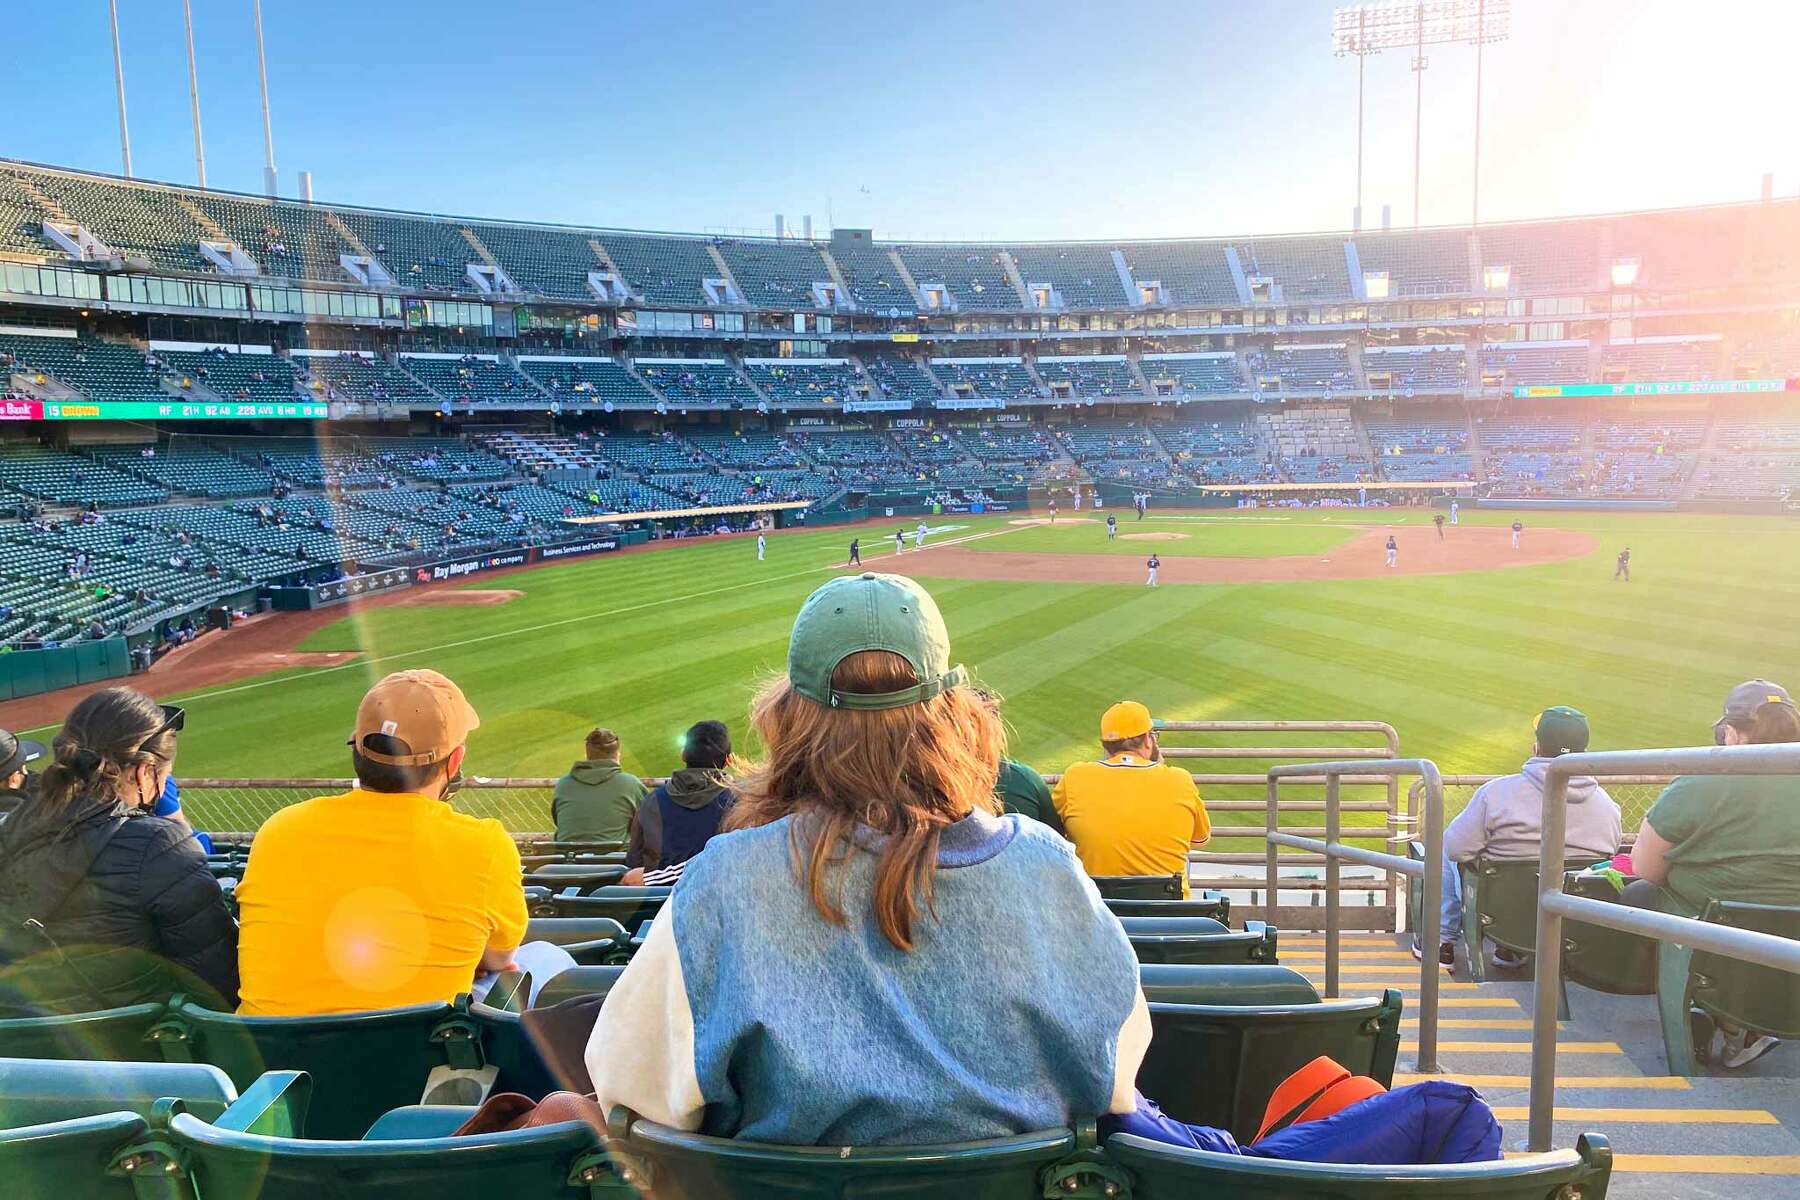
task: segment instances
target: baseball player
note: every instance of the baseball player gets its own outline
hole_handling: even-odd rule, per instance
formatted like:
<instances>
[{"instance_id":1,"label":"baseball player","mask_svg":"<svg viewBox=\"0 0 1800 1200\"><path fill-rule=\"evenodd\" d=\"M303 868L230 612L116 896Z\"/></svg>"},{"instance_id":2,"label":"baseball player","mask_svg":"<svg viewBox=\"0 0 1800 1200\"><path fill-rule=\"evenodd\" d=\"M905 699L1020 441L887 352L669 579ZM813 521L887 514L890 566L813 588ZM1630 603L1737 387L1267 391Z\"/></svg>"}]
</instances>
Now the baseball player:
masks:
<instances>
[{"instance_id":1,"label":"baseball player","mask_svg":"<svg viewBox=\"0 0 1800 1200\"><path fill-rule=\"evenodd\" d=\"M1385 544L1386 558L1386 567L1392 568L1397 566L1397 556L1398 548L1397 541L1394 535L1390 534Z\"/></svg>"},{"instance_id":2,"label":"baseball player","mask_svg":"<svg viewBox=\"0 0 1800 1200\"><path fill-rule=\"evenodd\" d=\"M757 558L759 562L764 561L766 553L766 535L759 531L757 539Z\"/></svg>"},{"instance_id":3,"label":"baseball player","mask_svg":"<svg viewBox=\"0 0 1800 1200\"><path fill-rule=\"evenodd\" d=\"M1449 521L1452 526L1459 525L1459 508L1457 500L1452 499L1450 506L1450 514Z\"/></svg>"},{"instance_id":4,"label":"baseball player","mask_svg":"<svg viewBox=\"0 0 1800 1200\"><path fill-rule=\"evenodd\" d=\"M1049 501L1048 507L1050 515L1050 519L1051 523L1055 523L1058 512L1058 505L1056 500L1053 496Z\"/></svg>"},{"instance_id":5,"label":"baseball player","mask_svg":"<svg viewBox=\"0 0 1800 1200\"><path fill-rule=\"evenodd\" d=\"M1078 486L1074 491L1073 507L1075 512L1080 513L1082 506L1082 494L1081 490Z\"/></svg>"},{"instance_id":6,"label":"baseball player","mask_svg":"<svg viewBox=\"0 0 1800 1200\"><path fill-rule=\"evenodd\" d=\"M1522 522L1515 519L1511 526L1511 547L1515 550L1520 549L1520 540L1523 527Z\"/></svg>"},{"instance_id":7,"label":"baseball player","mask_svg":"<svg viewBox=\"0 0 1800 1200\"><path fill-rule=\"evenodd\" d=\"M895 551L896 555L903 553L905 533L904 528L895 531L894 538L896 547Z\"/></svg>"},{"instance_id":8,"label":"baseball player","mask_svg":"<svg viewBox=\"0 0 1800 1200\"><path fill-rule=\"evenodd\" d=\"M1148 577L1146 586L1154 588L1158 586L1158 573L1160 566L1160 558L1153 552L1147 562Z\"/></svg>"},{"instance_id":9,"label":"baseball player","mask_svg":"<svg viewBox=\"0 0 1800 1200\"><path fill-rule=\"evenodd\" d=\"M922 520L918 525L915 531L915 549L922 549L928 532L927 524Z\"/></svg>"},{"instance_id":10,"label":"baseball player","mask_svg":"<svg viewBox=\"0 0 1800 1200\"><path fill-rule=\"evenodd\" d=\"M856 566L862 566L860 556L860 538L854 538L849 549L849 557L847 565Z\"/></svg>"},{"instance_id":11,"label":"baseball player","mask_svg":"<svg viewBox=\"0 0 1800 1200\"><path fill-rule=\"evenodd\" d=\"M1134 495L1134 502L1137 518L1140 522L1144 517L1147 509L1149 495L1147 492L1139 492Z\"/></svg>"},{"instance_id":12,"label":"baseball player","mask_svg":"<svg viewBox=\"0 0 1800 1200\"><path fill-rule=\"evenodd\" d=\"M1631 552L1629 547L1625 547L1617 556L1614 579L1615 581L1622 580L1629 583L1631 579L1630 570L1630 562Z\"/></svg>"},{"instance_id":13,"label":"baseball player","mask_svg":"<svg viewBox=\"0 0 1800 1200\"><path fill-rule=\"evenodd\" d=\"M1443 540L1446 517L1441 513L1434 515L1433 520L1439 538Z\"/></svg>"},{"instance_id":14,"label":"baseball player","mask_svg":"<svg viewBox=\"0 0 1800 1200\"><path fill-rule=\"evenodd\" d=\"M1108 514L1106 519L1107 533L1107 540L1116 540L1117 534L1117 519L1115 514Z\"/></svg>"}]
</instances>

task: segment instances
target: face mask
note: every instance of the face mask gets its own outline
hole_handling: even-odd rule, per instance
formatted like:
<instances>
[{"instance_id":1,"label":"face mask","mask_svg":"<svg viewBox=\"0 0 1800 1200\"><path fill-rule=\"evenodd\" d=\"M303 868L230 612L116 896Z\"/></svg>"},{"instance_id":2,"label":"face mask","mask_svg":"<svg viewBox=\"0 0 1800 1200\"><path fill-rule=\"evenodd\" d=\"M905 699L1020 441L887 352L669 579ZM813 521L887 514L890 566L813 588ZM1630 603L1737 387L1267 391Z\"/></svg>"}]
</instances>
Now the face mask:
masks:
<instances>
[{"instance_id":1,"label":"face mask","mask_svg":"<svg viewBox=\"0 0 1800 1200\"><path fill-rule=\"evenodd\" d=\"M442 796L443 800L448 800L457 794L462 788L465 781L465 775L459 770L447 780Z\"/></svg>"}]
</instances>

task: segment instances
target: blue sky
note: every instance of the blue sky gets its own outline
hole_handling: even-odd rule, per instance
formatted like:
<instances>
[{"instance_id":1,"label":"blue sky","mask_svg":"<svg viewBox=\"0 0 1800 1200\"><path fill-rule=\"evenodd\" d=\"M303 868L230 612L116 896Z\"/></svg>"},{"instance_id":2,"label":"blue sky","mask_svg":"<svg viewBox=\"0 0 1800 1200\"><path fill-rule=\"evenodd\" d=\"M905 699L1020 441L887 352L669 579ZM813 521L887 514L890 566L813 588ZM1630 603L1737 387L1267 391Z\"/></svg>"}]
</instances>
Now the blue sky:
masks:
<instances>
[{"instance_id":1,"label":"blue sky","mask_svg":"<svg viewBox=\"0 0 1800 1200\"><path fill-rule=\"evenodd\" d=\"M276 149L285 194L311 169L317 199L453 213L685 231L771 229L774 215L876 229L879 238L1077 238L1276 232L1347 227L1355 192L1355 61L1330 55L1331 4L1314 0L1106 4L1053 1L913 5L600 0L264 0ZM1800 3L1714 0L1700 22L1673 0L1513 0L1513 38L1485 56L1482 218L1492 220L1755 198L1763 171L1774 172L1777 195L1800 193L1800 138L1792 134L1794 46L1800 43ZM0 113L0 155L111 172L120 169L105 0L17 0L7 8L9 100ZM180 0L119 0L134 161L140 178L195 181ZM193 0L209 180L214 187L260 191L263 153L249 0ZM1426 73L1422 218L1426 224L1467 221L1470 213L1474 51L1437 48ZM1391 203L1395 225L1412 223L1413 82L1406 50L1369 60L1365 189L1368 225Z\"/></svg>"}]
</instances>

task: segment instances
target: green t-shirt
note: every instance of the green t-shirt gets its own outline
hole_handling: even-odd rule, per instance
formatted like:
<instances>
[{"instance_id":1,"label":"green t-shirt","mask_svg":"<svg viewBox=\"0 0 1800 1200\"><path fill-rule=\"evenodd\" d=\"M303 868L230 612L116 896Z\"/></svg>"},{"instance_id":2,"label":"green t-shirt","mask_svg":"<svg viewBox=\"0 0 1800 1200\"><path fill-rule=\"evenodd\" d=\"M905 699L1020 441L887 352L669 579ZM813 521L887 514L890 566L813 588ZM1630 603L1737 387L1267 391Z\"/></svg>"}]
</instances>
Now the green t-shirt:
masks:
<instances>
[{"instance_id":1,"label":"green t-shirt","mask_svg":"<svg viewBox=\"0 0 1800 1200\"><path fill-rule=\"evenodd\" d=\"M1666 887L1697 914L1709 898L1789 905L1800 904L1800 778L1785 776L1687 776L1676 779L1663 792L1644 819L1670 846Z\"/></svg>"},{"instance_id":2,"label":"green t-shirt","mask_svg":"<svg viewBox=\"0 0 1800 1200\"><path fill-rule=\"evenodd\" d=\"M1053 803L1050 790L1041 775L1029 766L1009 759L1001 759L995 793L1002 802L1006 811L1023 815L1043 823L1060 834L1065 833L1060 818Z\"/></svg>"}]
</instances>

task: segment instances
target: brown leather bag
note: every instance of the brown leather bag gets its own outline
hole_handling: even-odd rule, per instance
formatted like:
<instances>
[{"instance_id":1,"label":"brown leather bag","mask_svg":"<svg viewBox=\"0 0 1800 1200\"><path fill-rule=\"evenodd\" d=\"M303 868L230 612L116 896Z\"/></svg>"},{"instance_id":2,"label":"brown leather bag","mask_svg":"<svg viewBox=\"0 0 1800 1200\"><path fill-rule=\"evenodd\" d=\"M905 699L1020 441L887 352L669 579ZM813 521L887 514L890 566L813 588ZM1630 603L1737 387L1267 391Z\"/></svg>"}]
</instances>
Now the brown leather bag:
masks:
<instances>
[{"instance_id":1,"label":"brown leather bag","mask_svg":"<svg viewBox=\"0 0 1800 1200\"><path fill-rule=\"evenodd\" d=\"M490 1096L464 1124L454 1131L453 1137L519 1130L572 1121L583 1121L602 1134L605 1129L604 1116L593 1096L564 1091L549 1093L541 1102L518 1093L500 1093Z\"/></svg>"}]
</instances>

